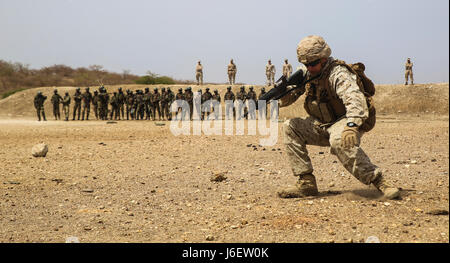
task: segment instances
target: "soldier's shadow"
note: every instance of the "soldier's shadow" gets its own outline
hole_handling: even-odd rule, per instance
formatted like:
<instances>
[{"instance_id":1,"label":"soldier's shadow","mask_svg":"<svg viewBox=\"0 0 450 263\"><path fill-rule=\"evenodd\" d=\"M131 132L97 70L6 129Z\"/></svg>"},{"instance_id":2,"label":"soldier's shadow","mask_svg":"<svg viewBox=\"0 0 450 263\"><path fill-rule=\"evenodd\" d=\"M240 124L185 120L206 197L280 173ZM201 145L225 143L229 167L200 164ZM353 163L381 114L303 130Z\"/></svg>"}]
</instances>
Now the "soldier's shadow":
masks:
<instances>
[{"instance_id":1,"label":"soldier's shadow","mask_svg":"<svg viewBox=\"0 0 450 263\"><path fill-rule=\"evenodd\" d=\"M349 200L384 200L383 194L374 188L365 188L363 189L346 190L340 191L331 191L331 190L319 192L317 196L307 198L309 199L314 199L327 197L338 196L342 196ZM396 199L401 200L416 190L406 189L401 189L400 196Z\"/></svg>"}]
</instances>

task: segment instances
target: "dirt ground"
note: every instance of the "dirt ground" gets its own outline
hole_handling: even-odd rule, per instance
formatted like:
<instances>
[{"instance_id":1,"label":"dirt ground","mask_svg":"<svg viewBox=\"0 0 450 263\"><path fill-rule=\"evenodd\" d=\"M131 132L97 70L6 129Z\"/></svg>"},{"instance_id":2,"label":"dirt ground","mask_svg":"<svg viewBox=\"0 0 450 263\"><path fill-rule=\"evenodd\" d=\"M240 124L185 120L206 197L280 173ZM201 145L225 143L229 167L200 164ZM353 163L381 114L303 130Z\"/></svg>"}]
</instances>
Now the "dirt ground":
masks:
<instances>
[{"instance_id":1,"label":"dirt ground","mask_svg":"<svg viewBox=\"0 0 450 263\"><path fill-rule=\"evenodd\" d=\"M319 197L300 199L279 199L276 194L277 190L295 182L285 156L280 123L278 144L270 147L258 147L260 135L226 136L173 136L167 122L162 126L152 121L121 121L109 124L104 121L56 121L38 122L33 119L0 119L0 242L64 242L69 236L77 236L81 242L334 242L363 242L370 236L377 236L381 242L449 242L449 116L425 115L418 116L387 115L379 117L375 129L363 137L362 146L374 163L383 168L387 176L402 190L401 200L382 200L376 189L362 184L349 174L327 148L310 146L309 149L320 193ZM36 158L31 155L31 148L40 141L48 144L49 150L46 158ZM228 178L222 182L211 181L211 176L220 174Z\"/></svg>"}]
</instances>

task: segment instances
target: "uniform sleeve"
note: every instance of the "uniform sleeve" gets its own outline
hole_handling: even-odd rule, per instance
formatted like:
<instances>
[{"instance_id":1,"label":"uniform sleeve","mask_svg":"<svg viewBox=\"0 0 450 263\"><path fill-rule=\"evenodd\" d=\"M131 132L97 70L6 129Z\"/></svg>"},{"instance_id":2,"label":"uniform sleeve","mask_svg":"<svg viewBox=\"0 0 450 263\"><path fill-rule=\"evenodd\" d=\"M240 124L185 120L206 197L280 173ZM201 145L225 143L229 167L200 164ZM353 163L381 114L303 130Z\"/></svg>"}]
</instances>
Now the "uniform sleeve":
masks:
<instances>
[{"instance_id":1,"label":"uniform sleeve","mask_svg":"<svg viewBox=\"0 0 450 263\"><path fill-rule=\"evenodd\" d=\"M359 126L368 118L368 108L365 96L360 90L356 79L356 75L350 72L346 67L342 66L336 66L332 71L330 77L330 86L335 91L337 96L342 100L345 106L346 110L346 116L349 122L353 122Z\"/></svg>"},{"instance_id":2,"label":"uniform sleeve","mask_svg":"<svg viewBox=\"0 0 450 263\"><path fill-rule=\"evenodd\" d=\"M289 93L288 94L280 99L280 107L286 107L294 103L301 95L298 91L294 91Z\"/></svg>"}]
</instances>

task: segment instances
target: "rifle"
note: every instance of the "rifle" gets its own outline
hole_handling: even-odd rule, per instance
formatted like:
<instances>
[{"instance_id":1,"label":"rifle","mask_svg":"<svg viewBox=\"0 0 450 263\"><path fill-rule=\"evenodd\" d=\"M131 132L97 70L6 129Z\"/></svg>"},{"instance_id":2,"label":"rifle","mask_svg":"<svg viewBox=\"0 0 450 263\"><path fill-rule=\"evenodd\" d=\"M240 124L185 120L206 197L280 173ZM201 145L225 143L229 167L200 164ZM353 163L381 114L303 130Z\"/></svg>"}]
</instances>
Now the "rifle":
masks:
<instances>
[{"instance_id":1,"label":"rifle","mask_svg":"<svg viewBox=\"0 0 450 263\"><path fill-rule=\"evenodd\" d=\"M319 76L312 78L307 81L302 69L299 69L287 79L284 75L279 79L278 79L271 90L262 96L259 100L269 101L273 100L277 100L285 96L292 91L300 89L301 96L305 91L305 84L313 80ZM287 87L295 84L295 88L287 89Z\"/></svg>"}]
</instances>

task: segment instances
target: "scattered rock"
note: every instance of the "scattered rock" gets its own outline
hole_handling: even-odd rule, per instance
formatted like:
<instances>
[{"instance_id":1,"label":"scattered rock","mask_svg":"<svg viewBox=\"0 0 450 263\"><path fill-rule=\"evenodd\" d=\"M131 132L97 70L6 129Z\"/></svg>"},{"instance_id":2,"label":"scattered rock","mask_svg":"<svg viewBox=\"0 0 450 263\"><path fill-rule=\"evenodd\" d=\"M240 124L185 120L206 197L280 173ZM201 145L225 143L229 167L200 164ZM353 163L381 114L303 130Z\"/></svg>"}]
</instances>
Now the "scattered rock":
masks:
<instances>
[{"instance_id":1,"label":"scattered rock","mask_svg":"<svg viewBox=\"0 0 450 263\"><path fill-rule=\"evenodd\" d=\"M107 121L106 124L117 124L117 122L115 121Z\"/></svg>"},{"instance_id":2,"label":"scattered rock","mask_svg":"<svg viewBox=\"0 0 450 263\"><path fill-rule=\"evenodd\" d=\"M207 237L206 235L206 240L209 241L214 241L215 238L213 237L215 236L209 235Z\"/></svg>"},{"instance_id":3,"label":"scattered rock","mask_svg":"<svg viewBox=\"0 0 450 263\"><path fill-rule=\"evenodd\" d=\"M221 182L227 179L227 177L223 174L225 173L216 173L214 174L210 177L210 181L215 182Z\"/></svg>"},{"instance_id":4,"label":"scattered rock","mask_svg":"<svg viewBox=\"0 0 450 263\"><path fill-rule=\"evenodd\" d=\"M87 189L83 189L80 191L88 193L92 193L95 191L93 189L85 188Z\"/></svg>"},{"instance_id":5,"label":"scattered rock","mask_svg":"<svg viewBox=\"0 0 450 263\"><path fill-rule=\"evenodd\" d=\"M48 146L46 144L42 143L41 143L33 146L31 151L33 156L36 157L45 157L48 151Z\"/></svg>"}]
</instances>

